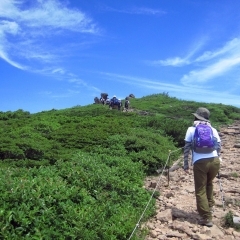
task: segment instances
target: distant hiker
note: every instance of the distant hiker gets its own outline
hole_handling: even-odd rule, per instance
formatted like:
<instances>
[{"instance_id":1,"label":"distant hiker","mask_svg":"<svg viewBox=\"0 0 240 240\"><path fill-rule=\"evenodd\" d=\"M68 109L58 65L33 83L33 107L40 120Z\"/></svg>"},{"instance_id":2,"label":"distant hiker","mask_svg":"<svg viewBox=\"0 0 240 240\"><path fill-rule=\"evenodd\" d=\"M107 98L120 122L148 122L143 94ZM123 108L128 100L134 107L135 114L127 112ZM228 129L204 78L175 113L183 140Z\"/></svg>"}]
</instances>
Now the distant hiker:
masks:
<instances>
[{"instance_id":1,"label":"distant hiker","mask_svg":"<svg viewBox=\"0 0 240 240\"><path fill-rule=\"evenodd\" d=\"M111 100L110 99L110 103L109 107L113 107L113 106L117 100L116 97L116 96L115 94Z\"/></svg>"},{"instance_id":2,"label":"distant hiker","mask_svg":"<svg viewBox=\"0 0 240 240\"><path fill-rule=\"evenodd\" d=\"M103 105L105 104L105 100L102 96L100 99L100 100Z\"/></svg>"},{"instance_id":3,"label":"distant hiker","mask_svg":"<svg viewBox=\"0 0 240 240\"><path fill-rule=\"evenodd\" d=\"M130 102L127 98L125 101L125 105L124 106L126 110L128 110Z\"/></svg>"},{"instance_id":4,"label":"distant hiker","mask_svg":"<svg viewBox=\"0 0 240 240\"><path fill-rule=\"evenodd\" d=\"M208 109L201 107L197 109L196 113L192 113L195 117L193 126L188 128L185 136L184 157L184 169L186 173L189 173L189 167L188 158L190 150L192 151L192 158L194 178L197 209L200 216L199 224L210 227L213 226L212 219L212 213L214 204L213 193L213 185L212 181L216 176L219 170L220 166L220 162L219 158L221 147L221 141L218 133L216 129L211 126L209 119L210 113Z\"/></svg>"},{"instance_id":5,"label":"distant hiker","mask_svg":"<svg viewBox=\"0 0 240 240\"><path fill-rule=\"evenodd\" d=\"M120 110L122 106L122 102L121 99L118 99L118 110Z\"/></svg>"},{"instance_id":6,"label":"distant hiker","mask_svg":"<svg viewBox=\"0 0 240 240\"><path fill-rule=\"evenodd\" d=\"M110 99L110 103L109 107L113 108L115 106L119 107L118 108L119 111L121 107L121 99L119 102L119 98L118 100L115 94L111 100Z\"/></svg>"}]
</instances>

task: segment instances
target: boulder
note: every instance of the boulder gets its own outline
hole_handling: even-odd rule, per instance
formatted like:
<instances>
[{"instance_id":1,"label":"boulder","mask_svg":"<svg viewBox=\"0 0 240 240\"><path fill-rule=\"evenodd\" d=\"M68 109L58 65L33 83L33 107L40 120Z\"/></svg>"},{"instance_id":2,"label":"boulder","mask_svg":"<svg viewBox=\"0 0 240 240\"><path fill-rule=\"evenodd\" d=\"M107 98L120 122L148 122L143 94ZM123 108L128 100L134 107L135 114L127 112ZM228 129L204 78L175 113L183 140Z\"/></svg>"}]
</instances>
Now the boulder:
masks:
<instances>
[{"instance_id":1,"label":"boulder","mask_svg":"<svg viewBox=\"0 0 240 240\"><path fill-rule=\"evenodd\" d=\"M94 98L94 103L96 104L100 104L101 102L99 98L97 97Z\"/></svg>"},{"instance_id":2,"label":"boulder","mask_svg":"<svg viewBox=\"0 0 240 240\"><path fill-rule=\"evenodd\" d=\"M108 94L106 93L101 93L101 99L102 97L105 101L108 97Z\"/></svg>"}]
</instances>

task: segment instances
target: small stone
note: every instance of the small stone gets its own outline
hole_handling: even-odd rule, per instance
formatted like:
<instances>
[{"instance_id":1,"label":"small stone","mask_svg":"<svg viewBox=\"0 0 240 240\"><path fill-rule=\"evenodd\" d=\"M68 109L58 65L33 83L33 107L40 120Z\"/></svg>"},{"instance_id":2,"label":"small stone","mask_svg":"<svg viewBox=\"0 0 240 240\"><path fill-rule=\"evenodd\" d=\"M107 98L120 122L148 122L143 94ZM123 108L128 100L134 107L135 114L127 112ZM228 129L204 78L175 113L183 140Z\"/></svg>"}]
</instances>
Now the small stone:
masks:
<instances>
[{"instance_id":1,"label":"small stone","mask_svg":"<svg viewBox=\"0 0 240 240\"><path fill-rule=\"evenodd\" d=\"M153 229L150 233L150 236L154 238L156 238L158 235L158 233L154 230Z\"/></svg>"},{"instance_id":2,"label":"small stone","mask_svg":"<svg viewBox=\"0 0 240 240\"><path fill-rule=\"evenodd\" d=\"M236 238L240 238L240 232L234 231L233 232L233 236Z\"/></svg>"}]
</instances>

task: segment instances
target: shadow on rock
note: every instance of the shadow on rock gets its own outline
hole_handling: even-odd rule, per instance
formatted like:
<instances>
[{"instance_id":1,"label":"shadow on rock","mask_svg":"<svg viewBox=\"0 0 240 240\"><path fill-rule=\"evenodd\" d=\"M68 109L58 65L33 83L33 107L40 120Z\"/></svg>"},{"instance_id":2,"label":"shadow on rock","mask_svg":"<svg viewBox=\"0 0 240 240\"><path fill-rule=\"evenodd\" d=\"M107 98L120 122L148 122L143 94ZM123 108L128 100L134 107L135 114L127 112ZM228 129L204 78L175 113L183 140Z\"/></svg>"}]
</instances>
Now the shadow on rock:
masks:
<instances>
[{"instance_id":1,"label":"shadow on rock","mask_svg":"<svg viewBox=\"0 0 240 240\"><path fill-rule=\"evenodd\" d=\"M193 224L197 224L197 223L199 219L200 218L198 213L194 211L190 212L187 212L183 210L173 207L172 208L172 219L175 220L179 220L188 221L188 222Z\"/></svg>"}]
</instances>

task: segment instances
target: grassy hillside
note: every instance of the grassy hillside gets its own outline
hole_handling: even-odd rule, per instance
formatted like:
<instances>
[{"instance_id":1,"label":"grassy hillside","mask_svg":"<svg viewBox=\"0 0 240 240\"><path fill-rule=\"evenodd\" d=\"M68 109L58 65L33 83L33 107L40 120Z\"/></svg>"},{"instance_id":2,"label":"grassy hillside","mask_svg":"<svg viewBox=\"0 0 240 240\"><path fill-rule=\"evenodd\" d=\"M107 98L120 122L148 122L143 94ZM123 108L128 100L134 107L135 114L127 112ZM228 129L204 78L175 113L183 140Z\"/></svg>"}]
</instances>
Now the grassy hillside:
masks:
<instances>
[{"instance_id":1,"label":"grassy hillside","mask_svg":"<svg viewBox=\"0 0 240 240\"><path fill-rule=\"evenodd\" d=\"M207 107L211 113L211 122L217 128L222 125L231 123L236 119L240 119L240 108L220 104L202 103L179 100L164 93L152 95L137 99L131 99L132 112L123 112L116 110L109 110L108 106L94 104L82 107L78 106L66 109L46 111L34 114L21 110L13 112L0 112L0 123L1 139L0 143L1 175L0 187L2 192L0 217L1 239L127 239L135 225L151 194L142 188L143 180L147 174L155 174L157 169L165 165L169 152L184 146L185 129L192 124L193 118L192 114L199 107ZM154 212L154 199L144 217L148 218ZM176 151L171 158L172 162L177 159L181 151ZM141 239L140 231L133 239Z\"/></svg>"}]
</instances>

